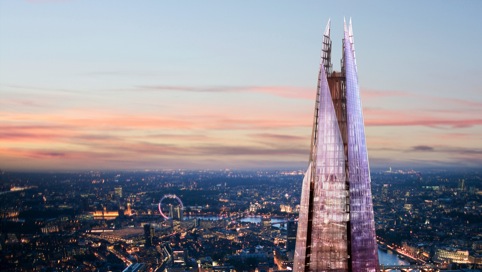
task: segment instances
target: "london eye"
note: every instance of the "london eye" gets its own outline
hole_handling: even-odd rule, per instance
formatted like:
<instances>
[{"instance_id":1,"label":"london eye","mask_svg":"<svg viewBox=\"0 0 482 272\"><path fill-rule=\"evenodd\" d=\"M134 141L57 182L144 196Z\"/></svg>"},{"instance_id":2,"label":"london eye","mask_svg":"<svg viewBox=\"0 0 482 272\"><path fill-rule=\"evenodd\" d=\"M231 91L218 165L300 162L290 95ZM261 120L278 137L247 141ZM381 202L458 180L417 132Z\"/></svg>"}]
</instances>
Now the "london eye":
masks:
<instances>
[{"instance_id":1,"label":"london eye","mask_svg":"<svg viewBox=\"0 0 482 272\"><path fill-rule=\"evenodd\" d=\"M183 204L180 198L174 194L166 194L168 195L164 195L160 200L158 206L159 211L162 217L166 220L170 219L172 218L168 216L162 211L163 203L164 200L172 199L178 202L179 206L179 208L181 211L182 213L183 208ZM172 217L172 214L171 215Z\"/></svg>"}]
</instances>

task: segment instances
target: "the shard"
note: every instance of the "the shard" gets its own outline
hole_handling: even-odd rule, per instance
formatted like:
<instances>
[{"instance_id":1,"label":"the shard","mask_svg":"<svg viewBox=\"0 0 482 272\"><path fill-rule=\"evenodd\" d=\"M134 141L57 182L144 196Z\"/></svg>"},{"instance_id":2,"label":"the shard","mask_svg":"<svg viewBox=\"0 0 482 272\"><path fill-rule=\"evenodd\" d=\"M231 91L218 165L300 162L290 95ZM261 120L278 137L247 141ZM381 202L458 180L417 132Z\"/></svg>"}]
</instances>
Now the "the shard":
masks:
<instances>
[{"instance_id":1,"label":"the shard","mask_svg":"<svg viewBox=\"0 0 482 272\"><path fill-rule=\"evenodd\" d=\"M352 271L359 272L379 270L371 190L371 184L362 110L359 90L351 19L348 25L344 24L343 54L340 72L332 71L331 56L330 22L328 22L323 38L323 44L316 99L309 166L303 181L293 271Z\"/></svg>"}]
</instances>

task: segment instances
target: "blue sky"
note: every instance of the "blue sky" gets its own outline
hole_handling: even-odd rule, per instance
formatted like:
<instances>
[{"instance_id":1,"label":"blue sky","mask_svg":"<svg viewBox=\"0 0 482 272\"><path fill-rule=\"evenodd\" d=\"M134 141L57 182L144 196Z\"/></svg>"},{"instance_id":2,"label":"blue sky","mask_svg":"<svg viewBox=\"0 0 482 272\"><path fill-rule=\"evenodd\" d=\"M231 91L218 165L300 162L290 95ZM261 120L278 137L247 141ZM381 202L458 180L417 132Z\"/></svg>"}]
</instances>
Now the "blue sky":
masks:
<instances>
[{"instance_id":1,"label":"blue sky","mask_svg":"<svg viewBox=\"0 0 482 272\"><path fill-rule=\"evenodd\" d=\"M4 1L0 4L0 168L40 170L206 168L305 167L308 157L316 81L319 64L322 34L329 17L332 22L333 57L334 68L339 69L344 16L353 20L359 76L371 165L380 167L447 166L479 167L482 162L482 70L480 1L194 1Z\"/></svg>"}]
</instances>

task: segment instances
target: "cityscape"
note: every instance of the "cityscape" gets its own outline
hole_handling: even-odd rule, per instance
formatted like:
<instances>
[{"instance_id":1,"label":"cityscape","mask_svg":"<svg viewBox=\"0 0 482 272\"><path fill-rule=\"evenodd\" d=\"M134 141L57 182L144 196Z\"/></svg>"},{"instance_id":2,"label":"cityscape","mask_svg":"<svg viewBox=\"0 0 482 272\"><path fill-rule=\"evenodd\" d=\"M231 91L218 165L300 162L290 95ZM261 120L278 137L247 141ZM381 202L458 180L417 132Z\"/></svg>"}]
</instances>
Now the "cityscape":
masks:
<instances>
[{"instance_id":1,"label":"cityscape","mask_svg":"<svg viewBox=\"0 0 482 272\"><path fill-rule=\"evenodd\" d=\"M25 0L0 2L0 244L0 271L225 272L386 272L390 271L445 272L482 271L482 102L480 98L482 54L478 54L481 2L470 0L455 4L430 0L419 3L372 0L366 2L282 1L245 2L209 1L162 2ZM321 18L328 19L323 32L319 31Z\"/></svg>"},{"instance_id":2,"label":"cityscape","mask_svg":"<svg viewBox=\"0 0 482 272\"><path fill-rule=\"evenodd\" d=\"M1 199L2 234L0 242L2 271L124 271L128 266L139 265L146 271L252 271L270 271L287 270L293 263L294 238L296 231L292 231L298 214L303 174L302 170L237 171L227 170L190 171L184 170L132 172L30 173L1 172ZM480 232L482 225L482 172L473 170L423 170L380 169L372 171L372 184L376 231L381 265L430 265L435 270L482 269L482 239ZM170 219L164 219L157 208L164 195L176 195L183 203L182 213L176 214L177 200L167 198L162 201L163 211Z\"/></svg>"}]
</instances>

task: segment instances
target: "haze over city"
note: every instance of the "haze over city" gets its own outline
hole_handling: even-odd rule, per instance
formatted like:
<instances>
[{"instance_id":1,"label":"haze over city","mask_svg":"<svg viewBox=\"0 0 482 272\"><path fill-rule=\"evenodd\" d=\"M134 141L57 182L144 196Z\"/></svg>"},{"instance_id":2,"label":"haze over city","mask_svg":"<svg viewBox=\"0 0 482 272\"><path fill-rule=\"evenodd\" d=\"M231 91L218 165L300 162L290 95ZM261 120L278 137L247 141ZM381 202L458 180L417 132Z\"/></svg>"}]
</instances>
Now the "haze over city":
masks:
<instances>
[{"instance_id":1,"label":"haze over city","mask_svg":"<svg viewBox=\"0 0 482 272\"><path fill-rule=\"evenodd\" d=\"M0 1L0 168L10 170L162 169L173 168L305 168L308 158L322 34L328 18L332 19L333 58L334 68L339 70L343 17L353 20L359 77L366 129L367 146L372 167L480 167L482 160L482 78L481 29L481 1L452 1L354 2L305 1L301 3L287 1L239 2L211 1L153 2L113 1L32 1Z\"/></svg>"}]
</instances>

